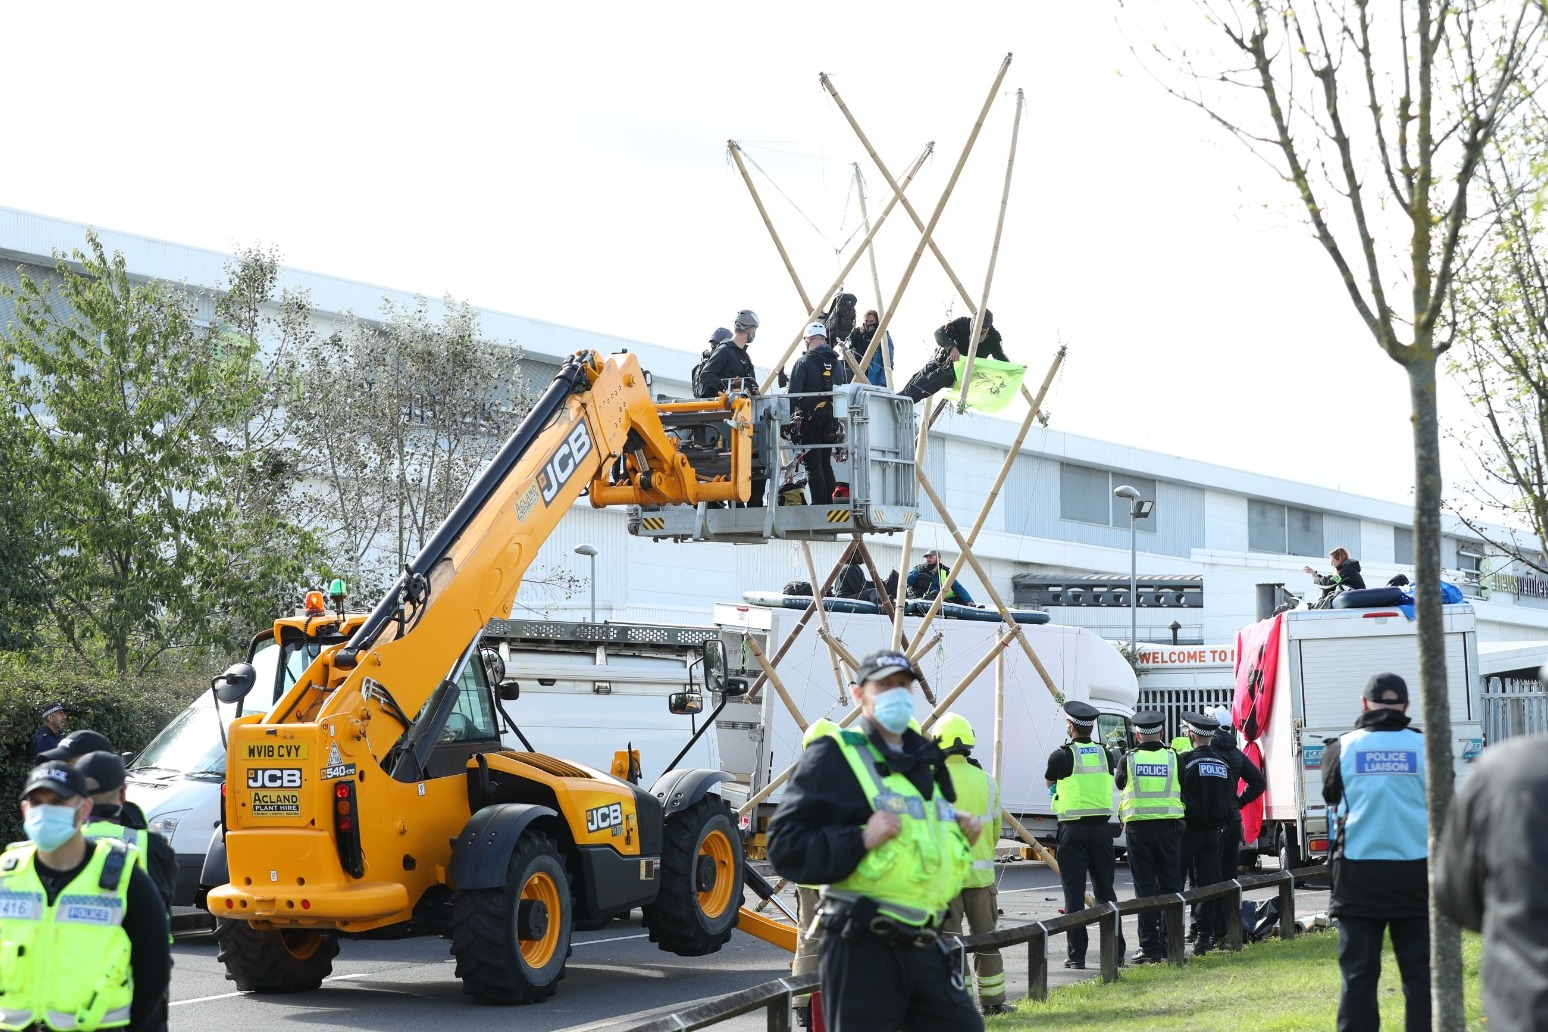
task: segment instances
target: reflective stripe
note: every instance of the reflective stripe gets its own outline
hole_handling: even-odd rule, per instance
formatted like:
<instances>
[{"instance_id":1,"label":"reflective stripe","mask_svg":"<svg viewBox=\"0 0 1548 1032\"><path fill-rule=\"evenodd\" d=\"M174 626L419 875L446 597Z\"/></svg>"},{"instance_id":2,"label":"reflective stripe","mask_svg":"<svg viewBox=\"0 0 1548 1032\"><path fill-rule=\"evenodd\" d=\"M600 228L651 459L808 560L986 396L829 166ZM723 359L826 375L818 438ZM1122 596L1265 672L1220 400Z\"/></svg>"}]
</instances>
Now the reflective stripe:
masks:
<instances>
[{"instance_id":1,"label":"reflective stripe","mask_svg":"<svg viewBox=\"0 0 1548 1032\"><path fill-rule=\"evenodd\" d=\"M1071 775L1056 782L1053 808L1059 820L1064 821L1090 816L1111 816L1114 784L1105 748L1096 742L1080 741L1069 743L1073 766Z\"/></svg>"},{"instance_id":2,"label":"reflective stripe","mask_svg":"<svg viewBox=\"0 0 1548 1032\"><path fill-rule=\"evenodd\" d=\"M972 867L979 870L992 870L994 867L994 862L992 859L988 860L982 859L974 859Z\"/></svg>"},{"instance_id":3,"label":"reflective stripe","mask_svg":"<svg viewBox=\"0 0 1548 1032\"><path fill-rule=\"evenodd\" d=\"M46 1022L50 1029L66 1032L77 1029L94 1029L128 1024L132 1007L126 1006L106 1012L99 1021L79 1024L76 1014L49 1010L45 1012Z\"/></svg>"},{"instance_id":4,"label":"reflective stripe","mask_svg":"<svg viewBox=\"0 0 1548 1032\"><path fill-rule=\"evenodd\" d=\"M1120 816L1125 822L1182 818L1184 813L1180 790L1178 757L1171 749L1137 750L1129 754L1126 760L1127 780L1120 797ZM1164 775L1139 771L1142 765L1152 769L1163 764L1167 768Z\"/></svg>"},{"instance_id":5,"label":"reflective stripe","mask_svg":"<svg viewBox=\"0 0 1548 1032\"><path fill-rule=\"evenodd\" d=\"M942 914L887 901L877 900L879 913L896 918L910 924L921 926L938 924ZM821 895L823 899L831 899L851 906L864 898L865 894L837 889L831 886L823 887Z\"/></svg>"}]
</instances>

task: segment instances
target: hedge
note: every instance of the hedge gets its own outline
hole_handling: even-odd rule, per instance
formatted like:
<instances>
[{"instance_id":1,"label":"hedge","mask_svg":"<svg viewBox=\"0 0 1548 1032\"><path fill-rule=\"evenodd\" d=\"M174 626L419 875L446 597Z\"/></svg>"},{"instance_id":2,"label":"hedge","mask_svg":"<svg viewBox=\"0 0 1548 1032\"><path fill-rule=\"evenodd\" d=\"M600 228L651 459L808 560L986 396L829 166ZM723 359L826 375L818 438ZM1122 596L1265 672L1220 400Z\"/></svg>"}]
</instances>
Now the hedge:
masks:
<instances>
[{"instance_id":1,"label":"hedge","mask_svg":"<svg viewBox=\"0 0 1548 1032\"><path fill-rule=\"evenodd\" d=\"M139 751L208 685L207 678L180 671L131 681L85 674L25 671L0 673L0 785L0 843L18 840L23 837L18 799L26 776L33 765L31 746L32 735L42 724L42 709L57 701L69 708L66 730L93 729L105 735L118 751Z\"/></svg>"}]
</instances>

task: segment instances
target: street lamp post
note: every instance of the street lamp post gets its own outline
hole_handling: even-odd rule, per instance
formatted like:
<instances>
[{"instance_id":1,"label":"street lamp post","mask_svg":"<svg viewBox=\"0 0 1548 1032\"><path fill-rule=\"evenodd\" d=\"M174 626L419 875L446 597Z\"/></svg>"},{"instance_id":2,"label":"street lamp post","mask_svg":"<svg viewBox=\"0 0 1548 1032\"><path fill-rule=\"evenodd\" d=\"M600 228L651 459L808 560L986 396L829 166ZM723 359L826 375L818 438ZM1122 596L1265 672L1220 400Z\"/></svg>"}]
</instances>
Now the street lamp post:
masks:
<instances>
[{"instance_id":1,"label":"street lamp post","mask_svg":"<svg viewBox=\"0 0 1548 1032\"><path fill-rule=\"evenodd\" d=\"M590 561L590 621L593 625L597 622L596 601L596 583L595 578L597 549L589 544L579 544L574 547L573 551L577 554L588 557Z\"/></svg>"},{"instance_id":2,"label":"street lamp post","mask_svg":"<svg viewBox=\"0 0 1548 1032\"><path fill-rule=\"evenodd\" d=\"M1130 658L1137 656L1137 541L1136 537L1137 521L1149 517L1154 504L1153 500L1143 500L1137 489L1128 485L1122 485L1114 490L1114 495L1129 501L1131 567L1129 605L1131 613Z\"/></svg>"}]
</instances>

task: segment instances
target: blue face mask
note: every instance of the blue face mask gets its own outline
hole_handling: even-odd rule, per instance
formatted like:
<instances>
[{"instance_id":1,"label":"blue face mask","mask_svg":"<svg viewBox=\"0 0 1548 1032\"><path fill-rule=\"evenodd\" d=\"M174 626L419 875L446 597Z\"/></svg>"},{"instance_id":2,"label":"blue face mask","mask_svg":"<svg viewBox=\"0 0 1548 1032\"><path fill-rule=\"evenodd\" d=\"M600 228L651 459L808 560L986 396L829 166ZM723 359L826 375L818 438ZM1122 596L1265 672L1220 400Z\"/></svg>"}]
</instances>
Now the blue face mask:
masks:
<instances>
[{"instance_id":1,"label":"blue face mask","mask_svg":"<svg viewBox=\"0 0 1548 1032\"><path fill-rule=\"evenodd\" d=\"M912 691L905 687L899 687L877 693L874 697L873 719L883 728L893 734L902 734L907 728L910 720L914 715L914 701Z\"/></svg>"},{"instance_id":2,"label":"blue face mask","mask_svg":"<svg viewBox=\"0 0 1548 1032\"><path fill-rule=\"evenodd\" d=\"M24 817L24 830L28 839L37 845L39 849L48 852L58 849L71 839L77 831L76 822L77 810L72 806L41 804L31 804Z\"/></svg>"}]
</instances>

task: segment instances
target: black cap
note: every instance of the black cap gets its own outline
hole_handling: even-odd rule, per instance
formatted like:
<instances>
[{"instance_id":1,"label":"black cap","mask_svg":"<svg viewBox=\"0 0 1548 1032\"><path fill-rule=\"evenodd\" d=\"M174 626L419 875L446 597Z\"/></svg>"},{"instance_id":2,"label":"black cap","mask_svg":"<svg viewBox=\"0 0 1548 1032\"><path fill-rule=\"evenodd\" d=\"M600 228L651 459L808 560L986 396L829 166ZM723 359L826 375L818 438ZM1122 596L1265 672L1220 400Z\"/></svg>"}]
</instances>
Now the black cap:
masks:
<instances>
[{"instance_id":1,"label":"black cap","mask_svg":"<svg viewBox=\"0 0 1548 1032\"><path fill-rule=\"evenodd\" d=\"M1096 708L1088 703L1077 700L1066 702L1063 708L1070 722L1079 727L1090 727L1094 725L1100 714Z\"/></svg>"},{"instance_id":2,"label":"black cap","mask_svg":"<svg viewBox=\"0 0 1548 1032\"><path fill-rule=\"evenodd\" d=\"M46 718L58 712L66 712L66 707L59 703L52 703L44 708L41 717Z\"/></svg>"},{"instance_id":3,"label":"black cap","mask_svg":"<svg viewBox=\"0 0 1548 1032\"><path fill-rule=\"evenodd\" d=\"M1163 713L1156 711L1142 711L1136 713L1132 719L1137 732L1148 735L1161 733L1164 727L1165 718Z\"/></svg>"},{"instance_id":4,"label":"black cap","mask_svg":"<svg viewBox=\"0 0 1548 1032\"><path fill-rule=\"evenodd\" d=\"M1405 681L1397 674L1389 672L1373 674L1366 683L1363 693L1364 698L1374 702L1388 704L1406 704L1410 701L1408 688Z\"/></svg>"},{"instance_id":5,"label":"black cap","mask_svg":"<svg viewBox=\"0 0 1548 1032\"><path fill-rule=\"evenodd\" d=\"M34 767L29 774L20 796L23 800L33 791L44 788L49 789L66 798L71 798L89 795L88 787L85 776L71 764L60 761L49 761Z\"/></svg>"},{"instance_id":6,"label":"black cap","mask_svg":"<svg viewBox=\"0 0 1548 1032\"><path fill-rule=\"evenodd\" d=\"M1212 735L1220 727L1219 722L1216 718L1197 712L1188 711L1181 714L1182 721L1193 734L1204 736Z\"/></svg>"},{"instance_id":7,"label":"black cap","mask_svg":"<svg viewBox=\"0 0 1548 1032\"><path fill-rule=\"evenodd\" d=\"M862 662L856 674L856 680L861 683L880 680L896 673L908 673L911 679L917 679L917 674L910 660L900 652L888 649L875 652L867 656Z\"/></svg>"},{"instance_id":8,"label":"black cap","mask_svg":"<svg viewBox=\"0 0 1548 1032\"><path fill-rule=\"evenodd\" d=\"M89 753L103 751L110 752L114 751L108 739L100 733L89 730L77 730L66 735L56 747L39 754L42 759L58 761L71 761Z\"/></svg>"},{"instance_id":9,"label":"black cap","mask_svg":"<svg viewBox=\"0 0 1548 1032\"><path fill-rule=\"evenodd\" d=\"M116 753L101 751L88 754L74 764L86 779L88 788L92 794L116 790L125 784L126 772L123 760Z\"/></svg>"}]
</instances>

